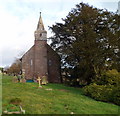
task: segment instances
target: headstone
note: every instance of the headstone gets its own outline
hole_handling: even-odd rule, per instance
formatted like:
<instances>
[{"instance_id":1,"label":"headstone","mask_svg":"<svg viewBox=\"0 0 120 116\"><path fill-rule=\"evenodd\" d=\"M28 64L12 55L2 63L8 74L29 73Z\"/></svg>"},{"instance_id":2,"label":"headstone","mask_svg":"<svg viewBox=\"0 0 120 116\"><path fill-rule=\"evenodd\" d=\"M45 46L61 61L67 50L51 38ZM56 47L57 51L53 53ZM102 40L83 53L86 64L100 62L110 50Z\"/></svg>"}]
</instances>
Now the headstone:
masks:
<instances>
[{"instance_id":1,"label":"headstone","mask_svg":"<svg viewBox=\"0 0 120 116\"><path fill-rule=\"evenodd\" d=\"M44 76L42 78L42 84L44 85L48 83L47 78L48 77Z\"/></svg>"},{"instance_id":2,"label":"headstone","mask_svg":"<svg viewBox=\"0 0 120 116\"><path fill-rule=\"evenodd\" d=\"M12 80L14 83L18 83L18 79L17 76L14 76Z\"/></svg>"}]
</instances>

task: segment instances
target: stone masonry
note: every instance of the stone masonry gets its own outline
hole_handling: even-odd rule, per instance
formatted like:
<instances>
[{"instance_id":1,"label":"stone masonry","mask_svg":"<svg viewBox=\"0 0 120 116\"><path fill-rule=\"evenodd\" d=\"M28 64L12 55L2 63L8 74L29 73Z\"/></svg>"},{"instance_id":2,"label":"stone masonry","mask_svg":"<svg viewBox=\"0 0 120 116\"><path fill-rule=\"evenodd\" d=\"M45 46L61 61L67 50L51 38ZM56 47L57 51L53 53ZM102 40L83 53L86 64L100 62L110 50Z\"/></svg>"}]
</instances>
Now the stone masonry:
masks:
<instances>
[{"instance_id":1,"label":"stone masonry","mask_svg":"<svg viewBox=\"0 0 120 116\"><path fill-rule=\"evenodd\" d=\"M61 79L60 64L60 58L58 54L47 44L47 32L45 31L41 15L40 13L40 17L38 23L37 28L34 34L35 37L34 44L23 56L21 60L22 62L22 73L24 73L26 81L27 80L35 80L39 77L41 77L41 78L46 75L48 82L53 83L61 83Z\"/></svg>"}]
</instances>

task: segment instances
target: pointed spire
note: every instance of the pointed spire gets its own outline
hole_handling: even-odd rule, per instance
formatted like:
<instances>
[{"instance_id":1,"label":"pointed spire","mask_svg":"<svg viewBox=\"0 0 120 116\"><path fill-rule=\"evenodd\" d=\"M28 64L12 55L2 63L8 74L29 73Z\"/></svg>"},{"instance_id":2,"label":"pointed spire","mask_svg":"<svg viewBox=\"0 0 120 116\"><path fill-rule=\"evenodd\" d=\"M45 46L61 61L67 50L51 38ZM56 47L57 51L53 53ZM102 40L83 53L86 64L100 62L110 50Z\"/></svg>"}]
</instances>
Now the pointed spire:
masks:
<instances>
[{"instance_id":1,"label":"pointed spire","mask_svg":"<svg viewBox=\"0 0 120 116\"><path fill-rule=\"evenodd\" d=\"M40 29L40 30L44 30L44 26L41 15L41 11L40 14L39 21L37 26L37 30Z\"/></svg>"}]
</instances>

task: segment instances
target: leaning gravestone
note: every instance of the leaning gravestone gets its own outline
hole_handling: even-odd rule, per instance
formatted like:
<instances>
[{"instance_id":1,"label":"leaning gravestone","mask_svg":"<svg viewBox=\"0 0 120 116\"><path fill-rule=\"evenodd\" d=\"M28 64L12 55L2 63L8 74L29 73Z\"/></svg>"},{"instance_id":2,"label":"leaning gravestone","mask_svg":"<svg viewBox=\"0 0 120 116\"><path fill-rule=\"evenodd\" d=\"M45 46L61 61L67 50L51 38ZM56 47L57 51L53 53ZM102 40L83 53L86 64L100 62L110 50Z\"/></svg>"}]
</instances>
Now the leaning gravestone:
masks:
<instances>
[{"instance_id":1,"label":"leaning gravestone","mask_svg":"<svg viewBox=\"0 0 120 116\"><path fill-rule=\"evenodd\" d=\"M14 83L18 83L18 79L17 76L14 76L12 80Z\"/></svg>"}]
</instances>

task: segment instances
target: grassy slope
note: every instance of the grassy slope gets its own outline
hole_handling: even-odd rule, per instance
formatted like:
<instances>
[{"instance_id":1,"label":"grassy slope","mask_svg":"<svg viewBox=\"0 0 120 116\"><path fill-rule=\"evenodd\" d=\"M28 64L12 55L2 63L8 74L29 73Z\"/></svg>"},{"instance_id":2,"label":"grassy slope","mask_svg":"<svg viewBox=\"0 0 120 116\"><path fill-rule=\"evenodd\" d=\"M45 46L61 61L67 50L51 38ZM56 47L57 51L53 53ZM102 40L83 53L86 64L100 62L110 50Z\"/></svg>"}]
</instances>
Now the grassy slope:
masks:
<instances>
[{"instance_id":1,"label":"grassy slope","mask_svg":"<svg viewBox=\"0 0 120 116\"><path fill-rule=\"evenodd\" d=\"M96 101L90 98L83 95L82 94L82 90L80 89L69 87L64 86L60 84L48 84L44 86L43 87L42 89L38 89L38 84L36 83L12 83L12 77L8 76L4 76L3 79L2 85L3 89L3 110L7 109L6 108L6 105L9 103L10 99L17 97L21 98L22 102L23 109L27 110L26 111L26 114L69 114L72 112L74 112L76 114L117 114L118 112L118 106L116 105L102 102ZM54 90L50 91L44 90L47 88L51 88ZM65 91L61 91L61 89L67 90Z\"/></svg>"}]
</instances>

